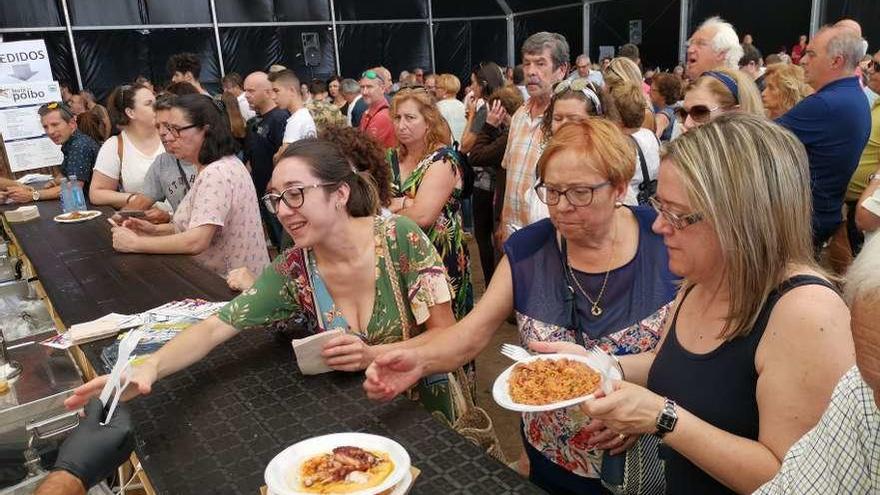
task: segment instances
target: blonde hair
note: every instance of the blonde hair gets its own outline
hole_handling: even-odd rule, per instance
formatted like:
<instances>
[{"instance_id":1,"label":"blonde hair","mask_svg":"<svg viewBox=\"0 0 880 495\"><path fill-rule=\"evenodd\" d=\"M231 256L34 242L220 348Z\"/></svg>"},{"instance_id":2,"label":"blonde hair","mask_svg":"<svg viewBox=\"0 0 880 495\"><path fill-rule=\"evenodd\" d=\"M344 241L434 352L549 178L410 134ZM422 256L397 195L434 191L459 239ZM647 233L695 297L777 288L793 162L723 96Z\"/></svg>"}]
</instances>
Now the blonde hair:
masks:
<instances>
[{"instance_id":1,"label":"blonde hair","mask_svg":"<svg viewBox=\"0 0 880 495\"><path fill-rule=\"evenodd\" d=\"M763 117L765 112L759 90L751 77L742 71L728 68L716 68L712 70L725 75L736 81L737 91L735 96L728 87L716 77L706 74L699 76L688 89L702 88L707 90L714 95L723 109L728 110L738 109L742 112Z\"/></svg>"},{"instance_id":2,"label":"blonde hair","mask_svg":"<svg viewBox=\"0 0 880 495\"><path fill-rule=\"evenodd\" d=\"M613 87L611 91L611 98L616 108L619 115L620 121L625 128L639 128L643 125L645 118L644 93L640 85L627 82Z\"/></svg>"},{"instance_id":3,"label":"blonde hair","mask_svg":"<svg viewBox=\"0 0 880 495\"><path fill-rule=\"evenodd\" d=\"M643 80L641 71L636 63L630 59L625 57L617 57L612 60L609 65L604 74L605 81L611 91L614 87L627 82L641 85Z\"/></svg>"},{"instance_id":4,"label":"blonde hair","mask_svg":"<svg viewBox=\"0 0 880 495\"><path fill-rule=\"evenodd\" d=\"M616 188L629 183L634 175L635 165L633 158L635 151L632 141L613 123L603 118L591 117L582 122L564 124L553 136L537 162L538 177L542 182L545 175L547 164L556 154L565 151L572 151L579 155L577 162L591 168L604 177Z\"/></svg>"},{"instance_id":5,"label":"blonde hair","mask_svg":"<svg viewBox=\"0 0 880 495\"><path fill-rule=\"evenodd\" d=\"M803 266L822 273L814 260L812 247L810 175L805 148L793 134L763 117L732 111L667 143L661 157L673 161L684 182L692 209L701 213L717 234L724 253L717 268L726 274L730 305L722 335L727 341L749 334L770 292L784 280L787 270L793 266Z\"/></svg>"},{"instance_id":6,"label":"blonde hair","mask_svg":"<svg viewBox=\"0 0 880 495\"><path fill-rule=\"evenodd\" d=\"M407 101L413 101L417 104L419 112L426 122L428 128L424 139L427 152L431 152L443 146L451 145L451 135L449 127L437 108L428 92L422 88L406 88L399 91L392 100L390 111L392 119L397 119L399 106ZM406 156L408 151L403 143L397 143L401 158Z\"/></svg>"},{"instance_id":7,"label":"blonde hair","mask_svg":"<svg viewBox=\"0 0 880 495\"><path fill-rule=\"evenodd\" d=\"M785 113L792 108L803 99L813 93L813 89L805 82L803 68L795 64L776 63L767 66L765 74L765 81L767 85L773 84L778 91L780 102L780 107L778 111L780 115Z\"/></svg>"},{"instance_id":8,"label":"blonde hair","mask_svg":"<svg viewBox=\"0 0 880 495\"><path fill-rule=\"evenodd\" d=\"M459 78L452 74L445 73L437 76L436 79L436 86L443 89L446 95L454 98L461 89L461 84Z\"/></svg>"}]
</instances>

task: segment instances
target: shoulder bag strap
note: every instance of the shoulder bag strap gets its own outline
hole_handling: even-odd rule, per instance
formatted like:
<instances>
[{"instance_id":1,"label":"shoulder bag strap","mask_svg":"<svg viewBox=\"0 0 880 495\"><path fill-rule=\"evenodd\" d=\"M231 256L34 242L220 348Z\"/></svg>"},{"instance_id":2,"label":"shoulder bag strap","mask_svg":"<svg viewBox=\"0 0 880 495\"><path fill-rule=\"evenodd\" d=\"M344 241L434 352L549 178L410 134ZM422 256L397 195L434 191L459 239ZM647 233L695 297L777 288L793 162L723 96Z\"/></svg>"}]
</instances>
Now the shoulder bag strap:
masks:
<instances>
[{"instance_id":1,"label":"shoulder bag strap","mask_svg":"<svg viewBox=\"0 0 880 495\"><path fill-rule=\"evenodd\" d=\"M634 143L637 150L638 157L641 170L642 174L642 184L643 184L651 180L649 174L647 167L646 160L639 144L637 140L631 136L630 136Z\"/></svg>"},{"instance_id":2,"label":"shoulder bag strap","mask_svg":"<svg viewBox=\"0 0 880 495\"><path fill-rule=\"evenodd\" d=\"M122 170L124 154L124 143L121 131L117 136L117 154L119 161L119 189L124 192L124 188L122 178L123 177Z\"/></svg>"},{"instance_id":3,"label":"shoulder bag strap","mask_svg":"<svg viewBox=\"0 0 880 495\"><path fill-rule=\"evenodd\" d=\"M179 173L184 185L185 191L187 194L190 190L190 185L188 177L183 169L179 159L175 159Z\"/></svg>"},{"instance_id":4,"label":"shoulder bag strap","mask_svg":"<svg viewBox=\"0 0 880 495\"><path fill-rule=\"evenodd\" d=\"M576 305L576 294L574 288L574 282L571 274L568 268L567 253L567 243L564 237L560 237L560 247L562 267L562 271L564 276L567 290L567 294L564 298L568 309L570 321L569 326L575 334L576 343L582 347L586 347L586 343L584 338L583 333L578 324Z\"/></svg>"}]
</instances>

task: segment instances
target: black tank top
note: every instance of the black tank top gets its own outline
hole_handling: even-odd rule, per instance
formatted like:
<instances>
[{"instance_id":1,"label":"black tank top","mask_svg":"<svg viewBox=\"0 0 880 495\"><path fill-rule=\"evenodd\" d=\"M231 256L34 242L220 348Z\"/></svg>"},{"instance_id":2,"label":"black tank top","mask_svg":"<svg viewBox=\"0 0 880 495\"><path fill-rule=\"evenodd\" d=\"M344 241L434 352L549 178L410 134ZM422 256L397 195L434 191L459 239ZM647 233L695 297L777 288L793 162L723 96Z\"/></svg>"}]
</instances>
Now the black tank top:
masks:
<instances>
[{"instance_id":1,"label":"black tank top","mask_svg":"<svg viewBox=\"0 0 880 495\"><path fill-rule=\"evenodd\" d=\"M656 357L649 373L647 387L654 392L669 398L699 418L727 432L757 441L759 429L759 417L756 396L757 372L755 368L755 354L775 304L789 290L806 285L821 285L837 291L828 281L811 275L799 275L788 279L770 293L762 308L751 332L747 335L722 343L717 349L705 354L694 354L683 348L677 339L676 328L678 312L693 286L687 289L675 313L668 335ZM667 494L701 494L734 493L674 450L662 444L659 456L665 460Z\"/></svg>"}]
</instances>

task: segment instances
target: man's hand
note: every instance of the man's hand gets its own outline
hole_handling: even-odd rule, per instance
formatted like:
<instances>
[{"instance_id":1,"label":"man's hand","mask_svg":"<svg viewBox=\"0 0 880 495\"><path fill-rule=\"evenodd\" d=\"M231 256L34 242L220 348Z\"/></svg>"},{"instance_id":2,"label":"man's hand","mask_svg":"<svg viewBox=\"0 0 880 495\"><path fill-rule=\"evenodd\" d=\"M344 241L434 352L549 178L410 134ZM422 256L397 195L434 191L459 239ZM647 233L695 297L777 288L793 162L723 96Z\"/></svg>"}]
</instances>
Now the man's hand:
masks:
<instances>
[{"instance_id":1,"label":"man's hand","mask_svg":"<svg viewBox=\"0 0 880 495\"><path fill-rule=\"evenodd\" d=\"M80 479L85 487L90 487L109 475L130 456L134 446L134 440L131 432L132 426L130 414L126 407L120 403L108 425L100 425L103 418L103 405L99 399L93 398L85 405L85 415L81 420L79 425L60 447L54 469L67 471Z\"/></svg>"},{"instance_id":2,"label":"man's hand","mask_svg":"<svg viewBox=\"0 0 880 495\"><path fill-rule=\"evenodd\" d=\"M7 190L8 197L15 203L27 203L33 201L33 193L34 189L26 186L10 186Z\"/></svg>"},{"instance_id":3,"label":"man's hand","mask_svg":"<svg viewBox=\"0 0 880 495\"><path fill-rule=\"evenodd\" d=\"M153 199L143 194L138 193L133 196L127 203L124 209L135 210L148 210L155 202Z\"/></svg>"},{"instance_id":4,"label":"man's hand","mask_svg":"<svg viewBox=\"0 0 880 495\"><path fill-rule=\"evenodd\" d=\"M159 208L151 208L147 210L146 209L144 219L149 222L154 224L158 224L169 223L172 218L171 214L166 211Z\"/></svg>"}]
</instances>

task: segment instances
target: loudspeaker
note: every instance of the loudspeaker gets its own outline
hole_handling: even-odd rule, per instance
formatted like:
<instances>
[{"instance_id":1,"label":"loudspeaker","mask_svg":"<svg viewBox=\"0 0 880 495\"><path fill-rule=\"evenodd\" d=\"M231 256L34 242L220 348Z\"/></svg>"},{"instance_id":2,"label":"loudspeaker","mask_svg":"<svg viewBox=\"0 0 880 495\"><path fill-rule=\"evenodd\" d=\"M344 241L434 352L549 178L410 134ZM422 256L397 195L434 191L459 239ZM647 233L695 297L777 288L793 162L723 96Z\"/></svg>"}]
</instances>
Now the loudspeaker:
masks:
<instances>
[{"instance_id":1,"label":"loudspeaker","mask_svg":"<svg viewBox=\"0 0 880 495\"><path fill-rule=\"evenodd\" d=\"M314 32L305 32L301 34L303 50L303 56L305 65L309 67L316 67L320 65L321 55L318 34Z\"/></svg>"}]
</instances>

